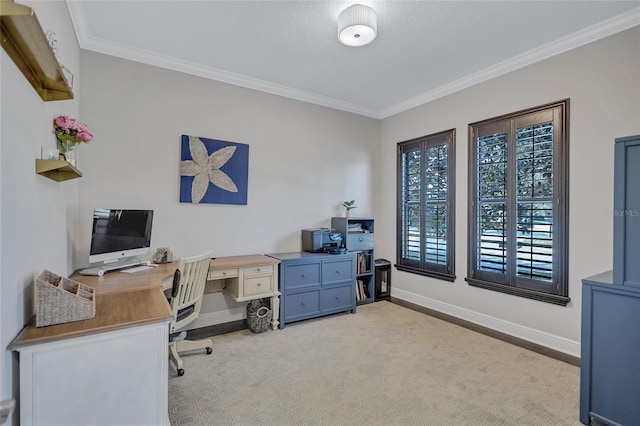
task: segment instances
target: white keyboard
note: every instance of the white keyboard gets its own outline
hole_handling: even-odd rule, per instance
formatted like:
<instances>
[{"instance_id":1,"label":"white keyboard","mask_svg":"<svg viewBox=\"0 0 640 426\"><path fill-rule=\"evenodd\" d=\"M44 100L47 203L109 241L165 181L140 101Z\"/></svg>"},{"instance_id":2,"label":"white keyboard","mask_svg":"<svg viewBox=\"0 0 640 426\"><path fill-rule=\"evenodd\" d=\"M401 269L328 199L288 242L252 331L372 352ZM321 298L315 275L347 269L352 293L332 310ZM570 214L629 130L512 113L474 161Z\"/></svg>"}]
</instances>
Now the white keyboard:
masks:
<instances>
[{"instance_id":1,"label":"white keyboard","mask_svg":"<svg viewBox=\"0 0 640 426\"><path fill-rule=\"evenodd\" d=\"M129 273L133 273L145 270L151 269L154 267L143 265L139 266L138 266L122 270L119 272Z\"/></svg>"}]
</instances>

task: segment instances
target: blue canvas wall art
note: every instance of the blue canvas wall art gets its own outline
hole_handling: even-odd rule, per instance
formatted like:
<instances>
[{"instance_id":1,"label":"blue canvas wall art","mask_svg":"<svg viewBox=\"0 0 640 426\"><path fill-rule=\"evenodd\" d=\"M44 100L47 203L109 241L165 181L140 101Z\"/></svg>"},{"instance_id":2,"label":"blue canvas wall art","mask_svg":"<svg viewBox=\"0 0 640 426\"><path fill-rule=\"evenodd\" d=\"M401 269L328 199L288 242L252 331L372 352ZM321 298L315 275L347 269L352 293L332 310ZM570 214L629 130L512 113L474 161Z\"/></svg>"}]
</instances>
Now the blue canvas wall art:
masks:
<instances>
[{"instance_id":1,"label":"blue canvas wall art","mask_svg":"<svg viewBox=\"0 0 640 426\"><path fill-rule=\"evenodd\" d=\"M238 143L192 136L182 135L181 140L180 185L180 202L197 204L198 203L236 204L247 205L248 166L249 145Z\"/></svg>"}]
</instances>

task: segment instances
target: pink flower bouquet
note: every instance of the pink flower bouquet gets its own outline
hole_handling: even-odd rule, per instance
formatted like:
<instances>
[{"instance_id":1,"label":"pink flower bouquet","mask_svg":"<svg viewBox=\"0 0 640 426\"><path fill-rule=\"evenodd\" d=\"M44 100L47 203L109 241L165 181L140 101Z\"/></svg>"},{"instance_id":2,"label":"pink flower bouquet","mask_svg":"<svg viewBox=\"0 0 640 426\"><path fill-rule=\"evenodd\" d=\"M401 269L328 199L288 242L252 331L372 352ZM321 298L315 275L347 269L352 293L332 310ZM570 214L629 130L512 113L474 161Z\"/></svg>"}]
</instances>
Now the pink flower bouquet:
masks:
<instances>
[{"instance_id":1,"label":"pink flower bouquet","mask_svg":"<svg viewBox=\"0 0 640 426\"><path fill-rule=\"evenodd\" d=\"M72 150L77 145L80 143L87 143L93 139L93 135L89 131L87 126L75 119L70 118L64 115L60 115L54 119L54 132L56 136L60 153L64 154Z\"/></svg>"}]
</instances>

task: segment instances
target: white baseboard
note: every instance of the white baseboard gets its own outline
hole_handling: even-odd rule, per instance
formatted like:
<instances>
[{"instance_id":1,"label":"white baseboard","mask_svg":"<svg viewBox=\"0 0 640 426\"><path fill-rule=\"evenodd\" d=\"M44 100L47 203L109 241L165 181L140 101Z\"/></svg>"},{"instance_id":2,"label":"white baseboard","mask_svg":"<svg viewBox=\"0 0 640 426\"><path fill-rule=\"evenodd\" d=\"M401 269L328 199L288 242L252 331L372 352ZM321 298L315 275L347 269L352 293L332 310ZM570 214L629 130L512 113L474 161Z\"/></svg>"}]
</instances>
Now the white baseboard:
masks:
<instances>
[{"instance_id":1,"label":"white baseboard","mask_svg":"<svg viewBox=\"0 0 640 426\"><path fill-rule=\"evenodd\" d=\"M199 317L187 327L185 327L185 330L189 330L211 326L240 320L246 319L246 310L245 307L228 310L215 312L201 313Z\"/></svg>"},{"instance_id":2,"label":"white baseboard","mask_svg":"<svg viewBox=\"0 0 640 426\"><path fill-rule=\"evenodd\" d=\"M392 297L400 299L480 325L519 338L580 358L580 342L575 341L534 329L487 315L443 302L396 288L392 288Z\"/></svg>"}]
</instances>

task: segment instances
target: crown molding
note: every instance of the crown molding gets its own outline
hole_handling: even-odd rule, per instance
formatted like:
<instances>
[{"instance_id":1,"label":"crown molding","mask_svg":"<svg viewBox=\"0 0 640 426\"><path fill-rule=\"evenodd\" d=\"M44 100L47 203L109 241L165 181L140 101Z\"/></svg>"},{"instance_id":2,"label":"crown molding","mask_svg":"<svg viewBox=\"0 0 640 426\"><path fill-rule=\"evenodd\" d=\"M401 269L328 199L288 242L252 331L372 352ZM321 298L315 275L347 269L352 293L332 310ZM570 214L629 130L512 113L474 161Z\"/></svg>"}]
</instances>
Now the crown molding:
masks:
<instances>
[{"instance_id":1,"label":"crown molding","mask_svg":"<svg viewBox=\"0 0 640 426\"><path fill-rule=\"evenodd\" d=\"M293 88L244 75L226 71L163 55L141 49L134 48L104 40L89 38L80 45L84 49L154 66L246 88L297 100L378 119L380 118L380 111L363 106L346 102L333 98Z\"/></svg>"},{"instance_id":2,"label":"crown molding","mask_svg":"<svg viewBox=\"0 0 640 426\"><path fill-rule=\"evenodd\" d=\"M413 97L384 109L373 108L314 93L309 92L235 73L214 68L105 40L91 35L87 28L83 2L67 0L67 4L79 44L82 49L88 50L201 77L280 96L373 118L382 119L438 99L470 87L551 57L631 28L640 25L640 7L604 21L587 28L464 77Z\"/></svg>"},{"instance_id":3,"label":"crown molding","mask_svg":"<svg viewBox=\"0 0 640 426\"><path fill-rule=\"evenodd\" d=\"M634 27L640 25L640 7L601 22L532 50L526 52L467 76L396 104L380 111L381 118L386 118L399 113L435 100L524 67L587 44Z\"/></svg>"},{"instance_id":4,"label":"crown molding","mask_svg":"<svg viewBox=\"0 0 640 426\"><path fill-rule=\"evenodd\" d=\"M380 110L326 96L313 93L239 74L218 69L133 47L113 42L92 36L87 28L83 2L67 0L67 4L74 26L79 44L82 49L113 56L133 61L193 75L225 83L314 104L373 118L380 119Z\"/></svg>"}]
</instances>

